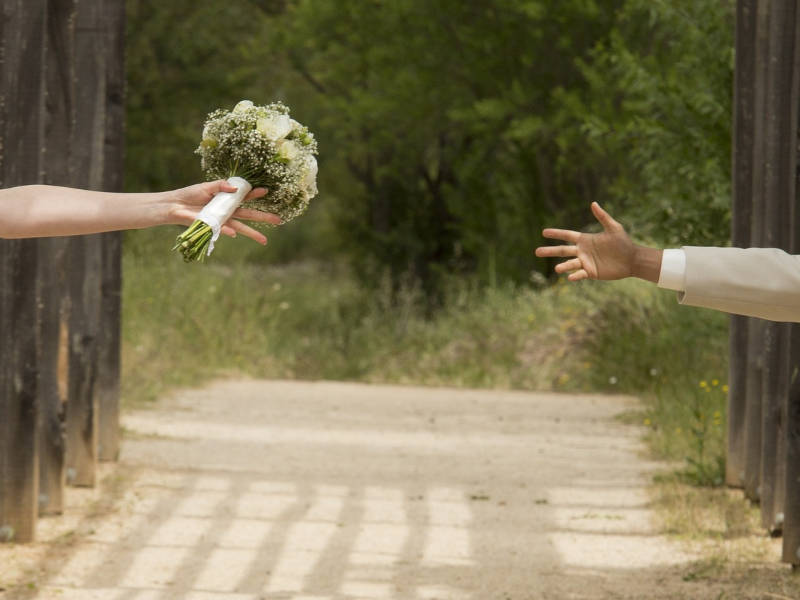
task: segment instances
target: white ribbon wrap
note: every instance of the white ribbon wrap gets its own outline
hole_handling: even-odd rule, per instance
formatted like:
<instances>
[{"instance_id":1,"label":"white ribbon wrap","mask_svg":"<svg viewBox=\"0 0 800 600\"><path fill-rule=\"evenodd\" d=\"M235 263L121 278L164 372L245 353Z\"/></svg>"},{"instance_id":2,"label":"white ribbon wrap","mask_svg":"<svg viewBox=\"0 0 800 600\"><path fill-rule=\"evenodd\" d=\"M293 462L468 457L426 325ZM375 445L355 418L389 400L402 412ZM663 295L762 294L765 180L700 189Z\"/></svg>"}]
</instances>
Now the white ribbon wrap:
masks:
<instances>
[{"instance_id":1,"label":"white ribbon wrap","mask_svg":"<svg viewBox=\"0 0 800 600\"><path fill-rule=\"evenodd\" d=\"M228 220L251 190L253 186L244 179L240 177L231 177L226 180L230 185L237 188L236 192L218 192L209 203L202 209L197 218L211 227L213 233L208 250L207 255L211 254L214 248L214 243L219 237L222 225Z\"/></svg>"}]
</instances>

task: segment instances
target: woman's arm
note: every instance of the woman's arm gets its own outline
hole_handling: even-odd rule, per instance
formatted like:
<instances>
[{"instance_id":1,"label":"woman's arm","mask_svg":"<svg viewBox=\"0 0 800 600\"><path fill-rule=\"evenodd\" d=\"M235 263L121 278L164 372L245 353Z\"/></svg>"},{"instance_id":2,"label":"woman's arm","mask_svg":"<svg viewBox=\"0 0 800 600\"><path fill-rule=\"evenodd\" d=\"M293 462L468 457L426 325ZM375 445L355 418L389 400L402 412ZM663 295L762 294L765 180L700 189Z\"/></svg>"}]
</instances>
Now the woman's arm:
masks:
<instances>
[{"instance_id":1,"label":"woman's arm","mask_svg":"<svg viewBox=\"0 0 800 600\"><path fill-rule=\"evenodd\" d=\"M198 184L172 191L149 193L110 193L43 185L22 186L0 190L0 238L15 238L77 235L129 229L136 229L167 224L191 224L201 209L219 192L235 192L236 188L222 180ZM236 219L230 219L221 232L234 238L237 232L266 245L266 236ZM240 208L232 215L238 218L280 225L281 219L275 215L254 210ZM250 191L248 199L263 196L266 192L262 187Z\"/></svg>"}]
</instances>

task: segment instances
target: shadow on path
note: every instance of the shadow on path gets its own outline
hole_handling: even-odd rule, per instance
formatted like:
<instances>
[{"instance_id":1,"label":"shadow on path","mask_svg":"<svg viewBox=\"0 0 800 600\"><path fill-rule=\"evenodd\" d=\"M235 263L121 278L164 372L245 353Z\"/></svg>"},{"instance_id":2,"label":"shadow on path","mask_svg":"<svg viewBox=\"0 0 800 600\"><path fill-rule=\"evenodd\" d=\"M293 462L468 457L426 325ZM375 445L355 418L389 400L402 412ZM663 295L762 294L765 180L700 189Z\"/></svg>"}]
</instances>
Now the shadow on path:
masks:
<instances>
[{"instance_id":1,"label":"shadow on path","mask_svg":"<svg viewBox=\"0 0 800 600\"><path fill-rule=\"evenodd\" d=\"M653 533L645 488L653 466L639 458L638 430L615 422L612 417L633 404L628 398L295 382L235 381L181 393L152 410L125 415L126 438L119 468L131 475L110 509L87 525L66 559L48 565L46 585L24 597L71 600L223 600L290 599L297 600L500 600L703 597L673 574L675 566L691 560L674 545Z\"/></svg>"}]
</instances>

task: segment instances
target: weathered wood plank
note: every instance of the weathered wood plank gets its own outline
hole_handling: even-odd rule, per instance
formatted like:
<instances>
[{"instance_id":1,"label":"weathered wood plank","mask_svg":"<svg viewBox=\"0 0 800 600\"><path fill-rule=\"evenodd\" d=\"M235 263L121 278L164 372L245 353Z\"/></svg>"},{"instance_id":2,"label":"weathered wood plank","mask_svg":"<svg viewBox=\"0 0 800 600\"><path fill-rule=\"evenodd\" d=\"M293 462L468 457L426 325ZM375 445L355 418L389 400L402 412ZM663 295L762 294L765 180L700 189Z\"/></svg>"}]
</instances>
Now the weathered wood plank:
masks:
<instances>
[{"instance_id":1,"label":"weathered wood plank","mask_svg":"<svg viewBox=\"0 0 800 600\"><path fill-rule=\"evenodd\" d=\"M733 175L732 226L732 242L734 247L748 247L750 242L752 206L755 82L755 34L756 0L739 0L737 5L736 26L736 53L734 97L732 171ZM745 475L745 433L748 318L734 315L730 321L730 347L726 476L726 484L733 487L743 487Z\"/></svg>"},{"instance_id":2,"label":"weathered wood plank","mask_svg":"<svg viewBox=\"0 0 800 600\"><path fill-rule=\"evenodd\" d=\"M790 339L788 357L788 388L782 413L784 450L784 467L783 480L784 514L782 560L793 565L800 565L800 326L793 323L790 327ZM792 91L795 101L794 123L790 125L795 141L795 149L793 178L794 188L787 214L791 229L791 244L790 251L794 254L800 254L800 174L800 154L796 151L800 146L800 10L798 10L794 22L795 47L793 80L795 85Z\"/></svg>"},{"instance_id":3,"label":"weathered wood plank","mask_svg":"<svg viewBox=\"0 0 800 600\"><path fill-rule=\"evenodd\" d=\"M68 483L75 485L94 486L99 439L99 398L97 392L97 362L100 319L101 269L102 236L96 235L75 237L71 240L68 271L71 304L69 324L69 390L66 425L67 448L66 457ZM75 19L75 84L76 118L70 158L73 172L73 186L97 190L103 188L106 112L106 55L104 30L105 22L104 3L99 1L78 1Z\"/></svg>"},{"instance_id":4,"label":"weathered wood plank","mask_svg":"<svg viewBox=\"0 0 800 600\"><path fill-rule=\"evenodd\" d=\"M60 380L59 360L63 359L62 334L67 325L69 299L66 288L65 263L69 241L65 238L40 239L39 246L42 258L39 263L40 304L42 313L40 372L40 409L41 425L40 448L40 515L63 512L63 490L65 482L65 382ZM69 157L75 115L73 62L74 56L74 17L76 0L48 0L45 119L45 135L43 179L45 183L55 185L71 185L71 174Z\"/></svg>"},{"instance_id":5,"label":"weathered wood plank","mask_svg":"<svg viewBox=\"0 0 800 600\"><path fill-rule=\"evenodd\" d=\"M101 314L98 360L98 389L100 409L100 441L99 460L114 460L118 457L120 440L119 432L121 313L122 266L121 262L122 232L111 232L103 235L102 243ZM106 16L106 111L103 189L107 191L122 191L124 168L125 74L124 52L125 48L125 0L107 0L105 4Z\"/></svg>"},{"instance_id":6,"label":"weathered wood plank","mask_svg":"<svg viewBox=\"0 0 800 600\"><path fill-rule=\"evenodd\" d=\"M770 0L767 60L763 66L766 70L764 136L764 230L763 245L787 250L791 247L789 213L794 192L795 155L797 98L795 91L795 25L797 8L795 0ZM784 440L782 434L781 414L788 387L788 326L770 321L765 326L762 407L761 507L763 527L772 532L780 530L783 518L784 486Z\"/></svg>"},{"instance_id":7,"label":"weathered wood plank","mask_svg":"<svg viewBox=\"0 0 800 600\"><path fill-rule=\"evenodd\" d=\"M34 240L0 240L0 388L0 539L27 542L35 538L38 491L38 432L37 397L39 380L37 375L39 317L36 280L38 245ZM4 57L0 64L0 185L4 187L40 182L41 152L44 129L43 108L44 88L43 67L46 5L44 0L1 0L0 5L0 53Z\"/></svg>"},{"instance_id":8,"label":"weathered wood plank","mask_svg":"<svg viewBox=\"0 0 800 600\"><path fill-rule=\"evenodd\" d=\"M764 232L764 194L765 172L763 167L765 158L766 96L767 63L769 58L769 12L771 0L757 0L755 15L755 79L753 152L752 156L753 174L752 194L753 202L750 237L750 246L763 246ZM747 342L746 399L745 422L745 467L744 488L746 496L755 502L759 499L761 481L762 385L764 342L766 321L751 318L748 322Z\"/></svg>"}]
</instances>

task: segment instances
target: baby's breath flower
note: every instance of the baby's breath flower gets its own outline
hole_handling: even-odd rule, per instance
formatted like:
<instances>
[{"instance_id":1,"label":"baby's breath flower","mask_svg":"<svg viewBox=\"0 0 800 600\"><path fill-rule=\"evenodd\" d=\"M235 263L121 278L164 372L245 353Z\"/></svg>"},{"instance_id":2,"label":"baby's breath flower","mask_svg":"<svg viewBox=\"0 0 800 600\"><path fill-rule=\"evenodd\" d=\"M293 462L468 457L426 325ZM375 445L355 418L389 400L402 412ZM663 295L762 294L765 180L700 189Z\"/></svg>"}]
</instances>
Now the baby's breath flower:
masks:
<instances>
[{"instance_id":1,"label":"baby's breath flower","mask_svg":"<svg viewBox=\"0 0 800 600\"><path fill-rule=\"evenodd\" d=\"M269 191L265 197L245 202L243 206L277 214L285 223L304 213L310 201L317 193L316 181L318 170L316 159L317 145L313 135L305 127L289 116L289 108L278 102L262 106L254 105L250 100L242 100L231 111L217 110L208 115L203 132L203 139L196 152L201 156L203 170L209 180L222 179L237 176L244 178L254 187L264 187Z\"/></svg>"}]
</instances>

